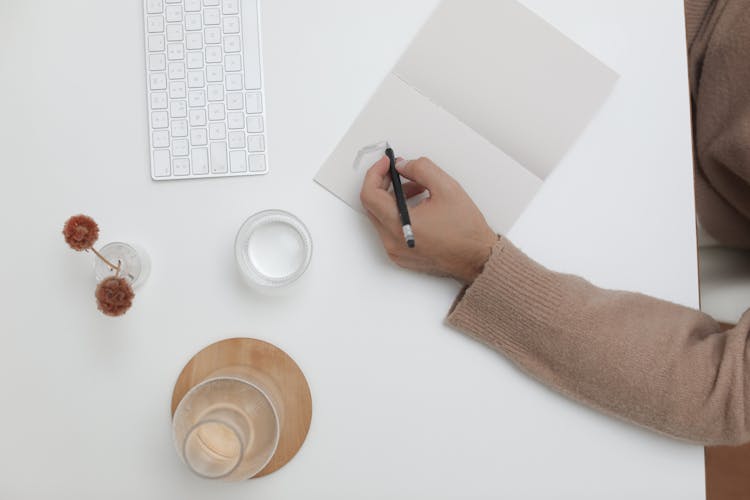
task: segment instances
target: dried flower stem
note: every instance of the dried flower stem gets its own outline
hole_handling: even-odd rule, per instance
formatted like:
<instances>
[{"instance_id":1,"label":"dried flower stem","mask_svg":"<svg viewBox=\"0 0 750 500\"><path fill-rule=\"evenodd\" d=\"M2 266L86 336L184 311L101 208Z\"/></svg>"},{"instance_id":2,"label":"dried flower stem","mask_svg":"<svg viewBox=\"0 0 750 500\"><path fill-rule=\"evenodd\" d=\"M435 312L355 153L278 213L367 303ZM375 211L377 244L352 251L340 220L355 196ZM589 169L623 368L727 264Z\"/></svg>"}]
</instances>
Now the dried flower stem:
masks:
<instances>
[{"instance_id":1,"label":"dried flower stem","mask_svg":"<svg viewBox=\"0 0 750 500\"><path fill-rule=\"evenodd\" d=\"M120 262L118 259L118 265L114 265L99 252L93 247L91 247L91 249L98 258L99 258L109 266L111 270L117 272L115 273L119 274L120 268Z\"/></svg>"}]
</instances>

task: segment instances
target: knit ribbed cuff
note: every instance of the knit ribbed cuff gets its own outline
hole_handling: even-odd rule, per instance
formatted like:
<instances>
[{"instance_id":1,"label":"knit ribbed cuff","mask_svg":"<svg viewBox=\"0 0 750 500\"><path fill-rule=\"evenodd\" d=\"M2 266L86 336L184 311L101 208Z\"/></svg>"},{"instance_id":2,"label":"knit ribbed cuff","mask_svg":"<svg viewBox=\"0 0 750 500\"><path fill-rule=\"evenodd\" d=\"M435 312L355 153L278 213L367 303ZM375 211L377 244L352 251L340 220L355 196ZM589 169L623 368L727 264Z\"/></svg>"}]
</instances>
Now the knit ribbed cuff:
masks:
<instances>
[{"instance_id":1,"label":"knit ribbed cuff","mask_svg":"<svg viewBox=\"0 0 750 500\"><path fill-rule=\"evenodd\" d=\"M447 323L493 348L517 358L527 358L544 340L540 333L548 330L559 315L562 293L557 275L536 263L513 245L508 239L503 237L494 246L491 255L482 272L473 283L459 294L447 317Z\"/></svg>"}]
</instances>

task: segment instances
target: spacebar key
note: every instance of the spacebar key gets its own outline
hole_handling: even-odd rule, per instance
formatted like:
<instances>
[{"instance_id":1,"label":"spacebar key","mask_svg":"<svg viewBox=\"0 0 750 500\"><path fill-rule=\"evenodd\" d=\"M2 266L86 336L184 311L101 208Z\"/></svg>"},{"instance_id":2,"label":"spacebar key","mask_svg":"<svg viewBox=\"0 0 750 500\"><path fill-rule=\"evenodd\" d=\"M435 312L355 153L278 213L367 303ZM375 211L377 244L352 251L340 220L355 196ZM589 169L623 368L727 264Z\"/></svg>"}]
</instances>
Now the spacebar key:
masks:
<instances>
[{"instance_id":1,"label":"spacebar key","mask_svg":"<svg viewBox=\"0 0 750 500\"><path fill-rule=\"evenodd\" d=\"M228 168L227 153L226 144L222 142L214 142L210 144L210 161L212 173L226 173Z\"/></svg>"},{"instance_id":2,"label":"spacebar key","mask_svg":"<svg viewBox=\"0 0 750 500\"><path fill-rule=\"evenodd\" d=\"M242 0L241 7L242 22L243 28L245 76L245 88L249 90L256 90L261 88L261 59L260 32L258 0Z\"/></svg>"}]
</instances>

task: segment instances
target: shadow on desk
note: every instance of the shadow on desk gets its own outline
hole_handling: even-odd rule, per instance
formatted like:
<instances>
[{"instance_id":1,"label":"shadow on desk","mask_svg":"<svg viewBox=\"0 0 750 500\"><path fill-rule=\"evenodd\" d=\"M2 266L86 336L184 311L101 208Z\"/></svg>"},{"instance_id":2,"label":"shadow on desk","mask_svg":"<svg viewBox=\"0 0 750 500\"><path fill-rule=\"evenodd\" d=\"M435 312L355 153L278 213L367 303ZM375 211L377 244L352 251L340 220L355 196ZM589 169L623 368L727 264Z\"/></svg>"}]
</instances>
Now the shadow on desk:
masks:
<instances>
[{"instance_id":1,"label":"shadow on desk","mask_svg":"<svg viewBox=\"0 0 750 500\"><path fill-rule=\"evenodd\" d=\"M707 500L743 500L750 499L750 444L738 447L705 447L706 491ZM729 329L734 325L722 324L723 329Z\"/></svg>"}]
</instances>

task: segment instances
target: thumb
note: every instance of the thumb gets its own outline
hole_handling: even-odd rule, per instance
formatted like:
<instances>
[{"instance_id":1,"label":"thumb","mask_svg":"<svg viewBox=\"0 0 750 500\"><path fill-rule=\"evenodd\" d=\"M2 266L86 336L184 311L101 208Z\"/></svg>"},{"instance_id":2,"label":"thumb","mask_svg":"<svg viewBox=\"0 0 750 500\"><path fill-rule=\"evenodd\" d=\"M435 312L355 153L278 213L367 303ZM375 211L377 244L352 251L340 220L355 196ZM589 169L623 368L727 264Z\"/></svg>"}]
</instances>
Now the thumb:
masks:
<instances>
[{"instance_id":1,"label":"thumb","mask_svg":"<svg viewBox=\"0 0 750 500\"><path fill-rule=\"evenodd\" d=\"M427 158L422 157L416 160L406 161L401 161L396 163L396 168L400 175L425 187L432 193L438 193L446 189L452 178L444 171Z\"/></svg>"}]
</instances>

